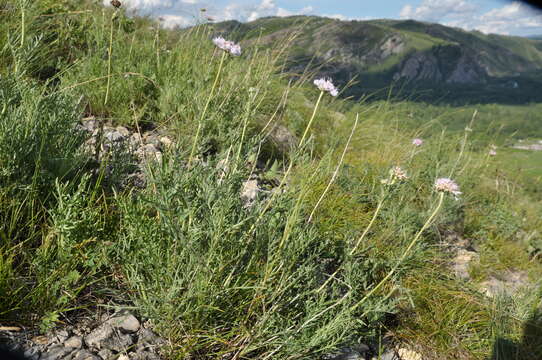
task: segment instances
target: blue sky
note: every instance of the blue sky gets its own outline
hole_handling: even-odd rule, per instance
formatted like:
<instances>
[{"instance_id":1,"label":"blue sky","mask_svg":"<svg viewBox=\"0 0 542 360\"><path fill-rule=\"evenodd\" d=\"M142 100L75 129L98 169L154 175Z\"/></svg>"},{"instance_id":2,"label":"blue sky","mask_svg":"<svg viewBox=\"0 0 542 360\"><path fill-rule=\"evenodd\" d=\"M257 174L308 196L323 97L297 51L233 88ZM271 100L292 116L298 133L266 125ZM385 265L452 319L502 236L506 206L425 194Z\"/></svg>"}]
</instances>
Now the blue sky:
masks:
<instances>
[{"instance_id":1,"label":"blue sky","mask_svg":"<svg viewBox=\"0 0 542 360\"><path fill-rule=\"evenodd\" d=\"M131 10L160 17L166 27L191 25L199 15L202 8L207 10L205 14L218 21L234 19L241 21L249 21L264 16L285 16L301 14L326 16L347 20L363 20L379 18L404 19L414 19L424 21L436 22L469 30L478 30L483 32L516 35L542 35L542 12L517 1L493 0L331 0L123 0L124 5Z\"/></svg>"}]
</instances>

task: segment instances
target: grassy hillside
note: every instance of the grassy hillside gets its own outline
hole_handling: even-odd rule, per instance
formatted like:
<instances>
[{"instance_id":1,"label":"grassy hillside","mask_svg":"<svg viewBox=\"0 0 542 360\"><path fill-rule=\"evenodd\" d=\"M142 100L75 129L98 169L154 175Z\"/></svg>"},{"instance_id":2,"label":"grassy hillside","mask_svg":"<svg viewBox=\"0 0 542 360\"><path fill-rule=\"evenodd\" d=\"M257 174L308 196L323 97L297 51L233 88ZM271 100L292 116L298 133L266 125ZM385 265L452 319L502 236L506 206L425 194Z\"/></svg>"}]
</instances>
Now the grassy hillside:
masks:
<instances>
[{"instance_id":1,"label":"grassy hillside","mask_svg":"<svg viewBox=\"0 0 542 360\"><path fill-rule=\"evenodd\" d=\"M538 161L504 148L517 125L529 137L540 136L539 109L492 106L459 109L392 101L356 102L320 91L311 82L321 74L309 69L293 80L281 71L306 46L293 36L277 45L259 47L258 42L281 31L292 19L264 19L268 29L242 24L247 37L241 56L232 56L213 45L215 30L203 24L180 32L164 30L149 19L129 18L120 10L100 7L91 1L0 1L0 325L36 326L42 333L96 314L97 309L130 309L149 321L166 340L166 359L323 359L343 349L368 345L367 358L395 349L415 351L426 359L539 359L542 355L540 308L542 202L528 172L519 177L511 161L531 161L530 170ZM310 19L308 35L318 37L320 27L330 27L345 45L362 34L370 41L381 38L389 24L375 21L356 29L329 19ZM527 279L513 292L486 296L487 282L500 281L512 273ZM467 278L455 276L451 264L463 242L480 258L466 267ZM445 41L409 30L414 49ZM151 137L159 137L161 152L141 157L141 149L154 148ZM452 178L458 189L435 187L437 178ZM498 146L496 158L488 156L492 142ZM423 146L412 145L416 136L424 140Z\"/></svg>"}]
</instances>

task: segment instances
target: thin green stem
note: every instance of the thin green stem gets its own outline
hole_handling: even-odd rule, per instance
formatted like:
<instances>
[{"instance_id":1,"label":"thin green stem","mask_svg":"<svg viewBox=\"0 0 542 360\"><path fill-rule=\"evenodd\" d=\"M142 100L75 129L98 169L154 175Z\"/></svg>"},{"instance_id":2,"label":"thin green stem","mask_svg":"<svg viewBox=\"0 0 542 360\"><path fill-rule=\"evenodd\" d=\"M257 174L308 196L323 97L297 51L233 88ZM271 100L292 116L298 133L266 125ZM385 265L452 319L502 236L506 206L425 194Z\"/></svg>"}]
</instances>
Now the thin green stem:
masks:
<instances>
[{"instance_id":1,"label":"thin green stem","mask_svg":"<svg viewBox=\"0 0 542 360\"><path fill-rule=\"evenodd\" d=\"M472 130L473 124L478 112L476 108L469 124L465 129L463 140L461 146L460 152L456 161L450 173L449 177L451 178L456 170L463 156L466 146L468 138L469 132L473 131Z\"/></svg>"},{"instance_id":2,"label":"thin green stem","mask_svg":"<svg viewBox=\"0 0 542 360\"><path fill-rule=\"evenodd\" d=\"M248 120L250 116L251 112L250 108L252 104L252 100L254 99L257 94L252 97L251 98L247 105L247 109L244 117L244 121L243 126L240 142L234 166L237 167L238 162L240 158L240 156L242 149L245 136L248 125Z\"/></svg>"},{"instance_id":3,"label":"thin green stem","mask_svg":"<svg viewBox=\"0 0 542 360\"><path fill-rule=\"evenodd\" d=\"M25 38L26 27L25 22L26 12L25 5L25 1L21 2L21 45L20 43L21 48L24 46Z\"/></svg>"},{"instance_id":4,"label":"thin green stem","mask_svg":"<svg viewBox=\"0 0 542 360\"><path fill-rule=\"evenodd\" d=\"M320 197L313 209L309 217L308 222L311 222L315 212L329 190L331 186L335 180L341 167L343 162L350 143L353 136L359 120L359 112L356 116L355 122L350 135L345 146L339 162L327 186Z\"/></svg>"},{"instance_id":5,"label":"thin green stem","mask_svg":"<svg viewBox=\"0 0 542 360\"><path fill-rule=\"evenodd\" d=\"M301 148L312 124L316 115L319 105L324 94L324 91L321 91L313 111L313 113L305 130L300 141L299 146Z\"/></svg>"},{"instance_id":6,"label":"thin green stem","mask_svg":"<svg viewBox=\"0 0 542 360\"><path fill-rule=\"evenodd\" d=\"M218 71L216 76L204 109L201 115L193 144L189 158L188 167L190 167L192 161L196 150L197 144L200 134L205 116L213 96L219 80L222 71L223 65L226 55L226 51L223 51L220 62Z\"/></svg>"},{"instance_id":7,"label":"thin green stem","mask_svg":"<svg viewBox=\"0 0 542 360\"><path fill-rule=\"evenodd\" d=\"M114 28L113 19L117 13L116 10L114 14L111 18L111 25L109 42L108 61L108 70L107 77L106 92L104 102L104 106L107 105L109 97L110 88L111 80L112 62L113 38Z\"/></svg>"},{"instance_id":8,"label":"thin green stem","mask_svg":"<svg viewBox=\"0 0 542 360\"><path fill-rule=\"evenodd\" d=\"M350 255L353 255L369 231L372 227L375 221L378 216L384 202L385 198L385 196L383 196L381 200L379 202L371 220L358 240L356 244L353 248L350 253Z\"/></svg>"},{"instance_id":9,"label":"thin green stem","mask_svg":"<svg viewBox=\"0 0 542 360\"><path fill-rule=\"evenodd\" d=\"M438 213L443 203L444 196L444 192L440 192L438 203L431 215L422 227L417 233L395 265L381 281L359 301L355 305L351 307L351 311L353 311L359 307L362 304L384 284L397 270L404 260L409 254L413 247L417 242L420 238L422 234L432 223L434 219Z\"/></svg>"},{"instance_id":10,"label":"thin green stem","mask_svg":"<svg viewBox=\"0 0 542 360\"><path fill-rule=\"evenodd\" d=\"M269 199L260 213L258 217L251 227L247 233L250 236L269 208L280 192L280 188L281 189L285 183L292 169L293 169L294 159L291 159L289 165L280 182L278 186ZM299 144L299 148L302 148L303 143L306 136L309 131L318 109L320 103L324 93L322 90L315 105L312 116L308 123L301 140Z\"/></svg>"}]
</instances>

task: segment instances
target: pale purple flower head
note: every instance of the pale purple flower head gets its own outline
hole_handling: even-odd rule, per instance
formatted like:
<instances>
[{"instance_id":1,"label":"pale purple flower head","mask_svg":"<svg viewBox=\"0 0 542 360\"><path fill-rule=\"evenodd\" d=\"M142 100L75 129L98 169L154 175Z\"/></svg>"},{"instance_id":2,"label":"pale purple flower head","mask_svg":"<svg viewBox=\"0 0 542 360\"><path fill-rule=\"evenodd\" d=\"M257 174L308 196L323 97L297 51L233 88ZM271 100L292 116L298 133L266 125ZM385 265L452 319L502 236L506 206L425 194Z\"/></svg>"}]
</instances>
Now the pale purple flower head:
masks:
<instances>
[{"instance_id":1,"label":"pale purple flower head","mask_svg":"<svg viewBox=\"0 0 542 360\"><path fill-rule=\"evenodd\" d=\"M223 38L224 37L219 36L213 39L213 43L219 48L228 52L231 46L231 42L228 41Z\"/></svg>"},{"instance_id":2,"label":"pale purple flower head","mask_svg":"<svg viewBox=\"0 0 542 360\"><path fill-rule=\"evenodd\" d=\"M420 138L416 138L412 140L412 143L413 145L418 147L422 145L423 144L423 140Z\"/></svg>"},{"instance_id":3,"label":"pale purple flower head","mask_svg":"<svg viewBox=\"0 0 542 360\"><path fill-rule=\"evenodd\" d=\"M241 46L232 42L229 52L234 56L240 56L241 54Z\"/></svg>"},{"instance_id":4,"label":"pale purple flower head","mask_svg":"<svg viewBox=\"0 0 542 360\"><path fill-rule=\"evenodd\" d=\"M398 166L395 166L390 169L389 173L390 175L388 179L384 179L380 182L385 185L393 185L397 183L398 182L406 181L409 177L406 172L405 170Z\"/></svg>"},{"instance_id":5,"label":"pale purple flower head","mask_svg":"<svg viewBox=\"0 0 542 360\"><path fill-rule=\"evenodd\" d=\"M453 194L457 201L458 197L458 196L462 194L463 193L459 191L459 186L452 180L448 178L438 178L435 182L435 190L440 191L438 192L443 192Z\"/></svg>"},{"instance_id":6,"label":"pale purple flower head","mask_svg":"<svg viewBox=\"0 0 542 360\"><path fill-rule=\"evenodd\" d=\"M494 149L490 149L489 154L491 156L496 156L497 154L497 153Z\"/></svg>"},{"instance_id":7,"label":"pale purple flower head","mask_svg":"<svg viewBox=\"0 0 542 360\"><path fill-rule=\"evenodd\" d=\"M338 96L338 90L333 84L331 80L332 79L321 78L319 79L314 80L314 85L316 85L319 90L322 91L330 93L330 95L334 97Z\"/></svg>"},{"instance_id":8,"label":"pale purple flower head","mask_svg":"<svg viewBox=\"0 0 542 360\"><path fill-rule=\"evenodd\" d=\"M408 178L408 176L405 170L398 166L394 166L390 171L391 176L401 181L409 179Z\"/></svg>"},{"instance_id":9,"label":"pale purple flower head","mask_svg":"<svg viewBox=\"0 0 542 360\"><path fill-rule=\"evenodd\" d=\"M232 55L236 56L240 56L241 54L241 49L240 45L237 44L232 41L225 40L223 37L219 36L213 39L213 43L219 48L230 53Z\"/></svg>"}]
</instances>

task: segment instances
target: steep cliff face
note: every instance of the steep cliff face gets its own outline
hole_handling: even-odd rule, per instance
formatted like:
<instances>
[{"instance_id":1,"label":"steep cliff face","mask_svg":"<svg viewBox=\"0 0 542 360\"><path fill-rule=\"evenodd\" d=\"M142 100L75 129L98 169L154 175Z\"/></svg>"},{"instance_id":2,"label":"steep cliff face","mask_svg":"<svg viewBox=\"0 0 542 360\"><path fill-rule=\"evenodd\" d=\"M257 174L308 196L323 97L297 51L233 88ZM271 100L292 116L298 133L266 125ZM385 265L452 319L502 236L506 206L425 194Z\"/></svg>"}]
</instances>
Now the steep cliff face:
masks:
<instances>
[{"instance_id":1,"label":"steep cliff face","mask_svg":"<svg viewBox=\"0 0 542 360\"><path fill-rule=\"evenodd\" d=\"M472 56L459 46L449 46L445 47L437 47L425 52L416 52L405 57L403 61L399 64L398 69L393 76L394 80L405 79L411 81L426 81L439 83L444 82L450 84L483 84L487 82L488 73L486 69Z\"/></svg>"}]
</instances>

